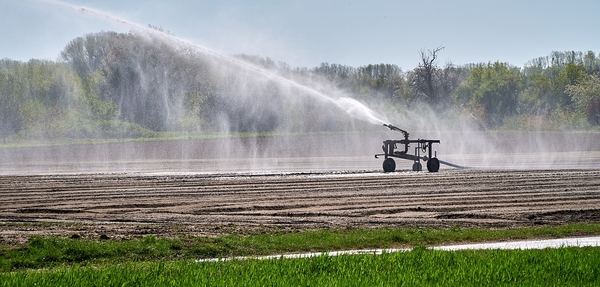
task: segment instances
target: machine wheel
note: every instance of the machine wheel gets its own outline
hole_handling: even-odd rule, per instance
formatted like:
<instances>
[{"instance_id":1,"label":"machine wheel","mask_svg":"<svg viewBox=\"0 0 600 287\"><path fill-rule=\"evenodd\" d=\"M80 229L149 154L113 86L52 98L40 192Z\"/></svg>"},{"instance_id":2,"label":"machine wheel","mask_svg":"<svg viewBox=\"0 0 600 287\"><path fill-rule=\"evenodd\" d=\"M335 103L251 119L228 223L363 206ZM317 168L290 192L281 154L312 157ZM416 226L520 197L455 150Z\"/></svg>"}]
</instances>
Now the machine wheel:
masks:
<instances>
[{"instance_id":1,"label":"machine wheel","mask_svg":"<svg viewBox=\"0 0 600 287\"><path fill-rule=\"evenodd\" d=\"M422 166L420 162L414 162L414 163L412 167L413 171L422 171Z\"/></svg>"},{"instance_id":2,"label":"machine wheel","mask_svg":"<svg viewBox=\"0 0 600 287\"><path fill-rule=\"evenodd\" d=\"M383 161L383 168L384 172L391 172L395 171L396 165L394 159L390 158L388 158Z\"/></svg>"},{"instance_id":3,"label":"machine wheel","mask_svg":"<svg viewBox=\"0 0 600 287\"><path fill-rule=\"evenodd\" d=\"M436 172L439 170L440 164L439 160L438 159L434 157L435 158L430 158L427 162L427 168L429 172Z\"/></svg>"}]
</instances>

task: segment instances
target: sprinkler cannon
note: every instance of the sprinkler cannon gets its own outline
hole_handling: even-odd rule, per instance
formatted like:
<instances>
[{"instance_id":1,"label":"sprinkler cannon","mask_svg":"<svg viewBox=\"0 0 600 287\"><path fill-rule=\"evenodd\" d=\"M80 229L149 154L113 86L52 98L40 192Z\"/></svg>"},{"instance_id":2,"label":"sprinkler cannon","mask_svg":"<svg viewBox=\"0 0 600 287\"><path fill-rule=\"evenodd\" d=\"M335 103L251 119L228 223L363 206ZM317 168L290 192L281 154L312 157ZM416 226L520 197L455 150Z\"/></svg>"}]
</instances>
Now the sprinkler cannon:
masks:
<instances>
[{"instance_id":1,"label":"sprinkler cannon","mask_svg":"<svg viewBox=\"0 0 600 287\"><path fill-rule=\"evenodd\" d=\"M401 140L385 140L382 147L384 154L376 154L375 157L384 156L383 166L384 172L395 172L396 164L392 157L410 160L414 162L412 167L413 171L421 171L422 169L421 160L426 161L428 172L438 172L441 161L437 159L437 154L433 152L433 143L440 143L440 140L430 140L424 139L410 140L408 132L390 124L384 124L383 126L387 127L391 130L401 132L405 138ZM411 143L417 143L414 154L409 154L409 148ZM398 150L398 144L405 147ZM444 162L441 162L453 166L455 165ZM421 156L421 152L427 155Z\"/></svg>"}]
</instances>

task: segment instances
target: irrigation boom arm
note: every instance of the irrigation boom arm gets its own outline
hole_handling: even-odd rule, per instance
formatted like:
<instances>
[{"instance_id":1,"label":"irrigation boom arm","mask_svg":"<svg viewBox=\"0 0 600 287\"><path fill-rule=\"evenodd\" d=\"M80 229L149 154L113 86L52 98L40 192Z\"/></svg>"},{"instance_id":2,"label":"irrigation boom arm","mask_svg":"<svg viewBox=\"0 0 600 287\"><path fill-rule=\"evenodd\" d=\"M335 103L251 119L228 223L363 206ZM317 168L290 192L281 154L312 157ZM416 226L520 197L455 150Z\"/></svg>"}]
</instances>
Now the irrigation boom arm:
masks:
<instances>
[{"instance_id":1,"label":"irrigation boom arm","mask_svg":"<svg viewBox=\"0 0 600 287\"><path fill-rule=\"evenodd\" d=\"M409 133L406 131L397 127L392 125L393 124L383 124L383 126L387 127L391 130L395 131L399 131L399 132L403 133L404 136L407 141L409 137Z\"/></svg>"}]
</instances>

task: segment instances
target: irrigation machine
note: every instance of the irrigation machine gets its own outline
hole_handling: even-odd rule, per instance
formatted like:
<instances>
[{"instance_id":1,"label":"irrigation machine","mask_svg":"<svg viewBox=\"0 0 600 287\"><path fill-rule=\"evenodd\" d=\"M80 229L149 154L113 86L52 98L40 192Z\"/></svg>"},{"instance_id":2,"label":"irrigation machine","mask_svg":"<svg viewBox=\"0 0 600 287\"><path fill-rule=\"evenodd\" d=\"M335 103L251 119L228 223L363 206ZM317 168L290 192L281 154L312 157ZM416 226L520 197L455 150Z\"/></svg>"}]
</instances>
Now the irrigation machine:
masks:
<instances>
[{"instance_id":1,"label":"irrigation machine","mask_svg":"<svg viewBox=\"0 0 600 287\"><path fill-rule=\"evenodd\" d=\"M436 152L433 151L433 144L439 144L441 140L430 140L424 139L410 140L408 132L390 124L383 124L393 131L397 131L402 133L405 139L397 140L385 140L382 147L384 154L375 154L375 158L379 158L379 156L384 156L383 169L386 172L393 172L396 168L396 164L394 158L399 158L413 161L412 170L415 171L422 171L422 166L421 161L426 162L427 170L430 172L438 172L441 163L456 167L460 167L459 166L442 161L437 158ZM417 144L414 150L414 154L409 154L410 144ZM401 148L398 149L399 144ZM420 156L422 152L424 155Z\"/></svg>"}]
</instances>

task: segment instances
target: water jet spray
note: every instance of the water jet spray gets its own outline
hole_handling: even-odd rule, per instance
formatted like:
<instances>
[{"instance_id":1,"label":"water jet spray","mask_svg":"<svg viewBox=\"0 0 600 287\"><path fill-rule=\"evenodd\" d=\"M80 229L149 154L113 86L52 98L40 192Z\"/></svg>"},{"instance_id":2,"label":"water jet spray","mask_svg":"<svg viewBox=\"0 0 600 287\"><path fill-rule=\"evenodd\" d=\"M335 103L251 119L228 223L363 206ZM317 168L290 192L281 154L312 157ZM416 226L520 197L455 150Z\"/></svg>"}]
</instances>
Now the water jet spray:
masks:
<instances>
[{"instance_id":1,"label":"water jet spray","mask_svg":"<svg viewBox=\"0 0 600 287\"><path fill-rule=\"evenodd\" d=\"M251 72L260 75L269 79L273 79L277 81L299 89L316 98L331 103L353 118L373 124L381 124L387 121L384 116L377 113L362 103L349 97L341 97L335 98L327 95L315 89L274 73L250 63L231 56L224 55L213 50L183 38L149 27L145 26L100 10L83 6L72 5L58 0L39 0L44 2L69 8L75 10L76 12L96 18L113 22L126 26L134 30L141 31L149 35L167 42L174 42L184 47L195 50L232 64Z\"/></svg>"}]
</instances>

